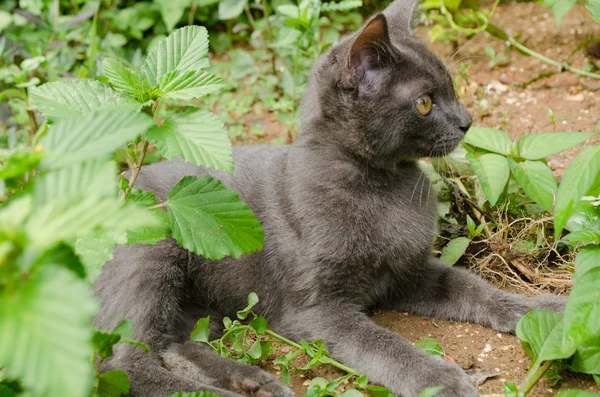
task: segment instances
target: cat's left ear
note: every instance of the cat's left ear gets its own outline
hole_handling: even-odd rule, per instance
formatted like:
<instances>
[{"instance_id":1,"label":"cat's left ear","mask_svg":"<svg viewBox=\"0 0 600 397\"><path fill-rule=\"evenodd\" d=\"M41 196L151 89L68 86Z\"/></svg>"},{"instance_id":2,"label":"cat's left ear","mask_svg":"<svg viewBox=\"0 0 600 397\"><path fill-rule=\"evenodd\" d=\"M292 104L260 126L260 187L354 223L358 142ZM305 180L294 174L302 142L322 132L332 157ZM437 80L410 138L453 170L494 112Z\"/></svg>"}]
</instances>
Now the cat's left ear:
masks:
<instances>
[{"instance_id":1,"label":"cat's left ear","mask_svg":"<svg viewBox=\"0 0 600 397\"><path fill-rule=\"evenodd\" d=\"M389 49L391 44L388 31L387 21L383 14L378 14L369 21L359 33L352 45L346 59L345 81L355 84L368 77L374 77L374 73L382 69L389 54Z\"/></svg>"}]
</instances>

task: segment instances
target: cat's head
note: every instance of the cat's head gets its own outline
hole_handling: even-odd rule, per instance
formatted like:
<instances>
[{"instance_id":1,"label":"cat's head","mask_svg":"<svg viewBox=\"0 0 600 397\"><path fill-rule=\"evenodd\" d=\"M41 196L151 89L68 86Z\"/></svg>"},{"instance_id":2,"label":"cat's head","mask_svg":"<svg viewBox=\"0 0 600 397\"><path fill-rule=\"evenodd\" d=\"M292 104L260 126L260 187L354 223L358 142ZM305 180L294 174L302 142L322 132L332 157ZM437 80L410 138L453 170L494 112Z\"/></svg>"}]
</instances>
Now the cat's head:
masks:
<instances>
[{"instance_id":1,"label":"cat's head","mask_svg":"<svg viewBox=\"0 0 600 397\"><path fill-rule=\"evenodd\" d=\"M303 103L302 114L302 133L315 137L320 141L330 140L350 154L366 159L371 165L384 167L404 160L446 154L456 147L470 126L472 119L467 110L457 101L451 77L444 63L428 50L419 38L412 33L412 23L419 0L396 0L382 12L369 19L361 30L343 40L321 56L314 67Z\"/></svg>"}]
</instances>

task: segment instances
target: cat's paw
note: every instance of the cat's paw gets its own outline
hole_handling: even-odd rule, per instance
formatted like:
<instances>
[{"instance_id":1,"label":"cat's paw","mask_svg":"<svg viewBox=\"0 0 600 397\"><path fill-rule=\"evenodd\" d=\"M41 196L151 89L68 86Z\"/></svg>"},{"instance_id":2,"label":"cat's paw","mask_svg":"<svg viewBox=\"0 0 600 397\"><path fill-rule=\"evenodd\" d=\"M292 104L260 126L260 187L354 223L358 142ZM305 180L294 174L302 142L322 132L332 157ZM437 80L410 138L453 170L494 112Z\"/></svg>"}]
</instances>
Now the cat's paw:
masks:
<instances>
[{"instance_id":1,"label":"cat's paw","mask_svg":"<svg viewBox=\"0 0 600 397\"><path fill-rule=\"evenodd\" d=\"M429 387L442 386L443 388L435 397L478 397L479 393L473 384L470 378L458 365L444 362L436 359L427 365L427 369L422 371L421 374L417 380L418 390L415 397L423 390Z\"/></svg>"},{"instance_id":2,"label":"cat's paw","mask_svg":"<svg viewBox=\"0 0 600 397\"><path fill-rule=\"evenodd\" d=\"M255 367L250 367L250 371L244 374L245 377L242 379L234 380L232 384L232 391L242 395L250 395L256 397L294 397L294 393L276 377L261 370Z\"/></svg>"}]
</instances>

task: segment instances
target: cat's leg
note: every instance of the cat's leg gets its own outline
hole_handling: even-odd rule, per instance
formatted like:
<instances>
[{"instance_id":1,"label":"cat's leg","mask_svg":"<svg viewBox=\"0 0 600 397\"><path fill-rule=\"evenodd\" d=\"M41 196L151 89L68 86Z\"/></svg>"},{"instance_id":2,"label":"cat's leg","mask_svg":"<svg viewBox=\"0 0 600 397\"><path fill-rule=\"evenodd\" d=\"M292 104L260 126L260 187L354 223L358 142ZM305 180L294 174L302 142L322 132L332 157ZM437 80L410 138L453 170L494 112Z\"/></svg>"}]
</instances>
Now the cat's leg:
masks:
<instances>
[{"instance_id":1,"label":"cat's leg","mask_svg":"<svg viewBox=\"0 0 600 397\"><path fill-rule=\"evenodd\" d=\"M190 282L187 278L187 268L190 255L172 240L165 240L153 247L137 245L118 248L115 252L115 260L106 264L94 288L101 305L101 310L95 321L101 329L112 329L123 319L129 319L133 325L133 338L142 341L151 348L150 355L136 347L128 345L116 345L114 356L103 364L103 371L111 369L122 369L128 374L131 384L130 396L165 397L175 392L202 390L214 392L224 397L235 397L241 394L254 395L262 390L262 394L286 397L292 394L281 382L275 385L274 378L258 368L246 367L240 371L241 363L219 357L210 350L190 342L183 345L188 339L182 331L185 313L182 308L188 306ZM176 353L186 351L186 355Z\"/></svg>"},{"instance_id":2,"label":"cat's leg","mask_svg":"<svg viewBox=\"0 0 600 397\"><path fill-rule=\"evenodd\" d=\"M420 392L427 387L444 386L438 397L475 397L479 395L467 375L458 365L444 362L440 357L428 355L398 335L374 323L357 307L329 297L322 297L319 305L308 308L291 307L283 312L287 314L273 323L275 329L284 335L296 340L304 339L308 340L323 339L333 358L354 369L367 375L370 381L390 388L392 392L402 397L417 397Z\"/></svg>"},{"instance_id":3,"label":"cat's leg","mask_svg":"<svg viewBox=\"0 0 600 397\"><path fill-rule=\"evenodd\" d=\"M408 278L399 279L387 302L383 303L382 307L441 319L472 322L484 325L505 332L514 332L518 321L528 312L535 309L541 309L559 312L563 312L566 298L561 296L543 295L531 298L512 293L502 291L494 287L479 277L465 270L452 267L441 263L436 258L431 258L424 266Z\"/></svg>"}]
</instances>

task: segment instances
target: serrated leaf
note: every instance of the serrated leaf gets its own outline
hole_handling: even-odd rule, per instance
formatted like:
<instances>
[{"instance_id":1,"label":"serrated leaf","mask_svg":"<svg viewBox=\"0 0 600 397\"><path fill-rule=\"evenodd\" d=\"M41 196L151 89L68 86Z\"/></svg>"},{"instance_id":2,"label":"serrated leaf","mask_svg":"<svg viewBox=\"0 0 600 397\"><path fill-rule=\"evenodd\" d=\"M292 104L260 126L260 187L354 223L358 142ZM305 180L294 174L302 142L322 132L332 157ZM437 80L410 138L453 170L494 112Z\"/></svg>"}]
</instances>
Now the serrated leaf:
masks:
<instances>
[{"instance_id":1,"label":"serrated leaf","mask_svg":"<svg viewBox=\"0 0 600 397\"><path fill-rule=\"evenodd\" d=\"M182 71L197 70L205 68L209 66L208 53L208 33L204 27L196 26L187 26L177 30L165 39L159 41L156 45L149 53L141 68L141 75L146 78L152 87L156 87L164 75L174 71Z\"/></svg>"},{"instance_id":2,"label":"serrated leaf","mask_svg":"<svg viewBox=\"0 0 600 397\"><path fill-rule=\"evenodd\" d=\"M471 127L463 139L463 142L478 148L481 148L498 154L509 155L511 151L512 142L508 136L503 132L495 128L475 127Z\"/></svg>"},{"instance_id":3,"label":"serrated leaf","mask_svg":"<svg viewBox=\"0 0 600 397\"><path fill-rule=\"evenodd\" d=\"M218 13L218 18L221 20L227 20L236 18L240 16L248 3L248 0L221 0L219 4Z\"/></svg>"},{"instance_id":4,"label":"serrated leaf","mask_svg":"<svg viewBox=\"0 0 600 397\"><path fill-rule=\"evenodd\" d=\"M440 257L440 261L448 265L453 265L463 256L471 241L471 239L464 237L459 237L452 240L443 248L442 253Z\"/></svg>"},{"instance_id":5,"label":"serrated leaf","mask_svg":"<svg viewBox=\"0 0 600 397\"><path fill-rule=\"evenodd\" d=\"M150 211L154 214L158 221L157 225L153 226L144 226L133 229L127 230L127 244L141 244L154 245L170 236L171 230L169 223L169 218L167 214L164 210L157 208ZM156 205L158 204L155 196L153 193L139 189L132 189L127 198L128 201L147 207Z\"/></svg>"},{"instance_id":6,"label":"serrated leaf","mask_svg":"<svg viewBox=\"0 0 600 397\"><path fill-rule=\"evenodd\" d=\"M536 160L543 159L549 156L563 151L582 143L594 135L594 132L562 132L557 133L542 133L524 136L518 142L518 148L520 157L530 160Z\"/></svg>"},{"instance_id":7,"label":"serrated leaf","mask_svg":"<svg viewBox=\"0 0 600 397\"><path fill-rule=\"evenodd\" d=\"M444 357L444 353L440 345L435 339L431 338L422 338L415 343L415 346L424 351L428 354L437 356Z\"/></svg>"},{"instance_id":8,"label":"serrated leaf","mask_svg":"<svg viewBox=\"0 0 600 397\"><path fill-rule=\"evenodd\" d=\"M190 338L195 341L202 342L208 342L210 335L210 316L203 318L199 319L196 324L190 335Z\"/></svg>"},{"instance_id":9,"label":"serrated leaf","mask_svg":"<svg viewBox=\"0 0 600 397\"><path fill-rule=\"evenodd\" d=\"M576 277L575 283L569 295L565 310L564 324L566 345L575 348L585 341L600 334L600 295L598 292L598 285L600 285L600 262L595 261L595 265ZM578 262L576 258L576 273L578 270Z\"/></svg>"},{"instance_id":10,"label":"serrated leaf","mask_svg":"<svg viewBox=\"0 0 600 397\"><path fill-rule=\"evenodd\" d=\"M160 80L158 87L158 96L165 98L191 101L192 99L199 98L207 94L215 91L224 86L224 81L220 78L210 73L199 70L195 70L183 71L177 70L164 75Z\"/></svg>"},{"instance_id":11,"label":"serrated leaf","mask_svg":"<svg viewBox=\"0 0 600 397\"><path fill-rule=\"evenodd\" d=\"M47 155L42 161L41 166L45 168L56 168L100 157L105 157L128 142L136 138L154 123L148 115L129 111L111 110L94 110L81 117L63 120L52 127L40 142L40 144Z\"/></svg>"},{"instance_id":12,"label":"serrated leaf","mask_svg":"<svg viewBox=\"0 0 600 397\"><path fill-rule=\"evenodd\" d=\"M116 109L123 104L132 103L126 99L121 97L107 85L93 80L65 80L48 83L31 90L30 97L35 106L44 116L59 119L70 118L83 115L93 110L108 109Z\"/></svg>"},{"instance_id":13,"label":"serrated leaf","mask_svg":"<svg viewBox=\"0 0 600 397\"><path fill-rule=\"evenodd\" d=\"M127 375L121 370L112 370L99 375L99 381L98 394L103 397L120 397L129 393L130 387L130 383Z\"/></svg>"},{"instance_id":14,"label":"serrated leaf","mask_svg":"<svg viewBox=\"0 0 600 397\"><path fill-rule=\"evenodd\" d=\"M0 313L0 367L5 367L6 376L20 379L23 385L34 395L48 397L83 397L88 395L93 379L93 371L89 361L92 353L90 321L97 309L93 296L87 285L66 270L58 267L44 267L26 280L15 290L5 289L0 296L0 305L3 309Z\"/></svg>"},{"instance_id":15,"label":"serrated leaf","mask_svg":"<svg viewBox=\"0 0 600 397\"><path fill-rule=\"evenodd\" d=\"M490 153L476 156L468 152L466 156L477 176L483 191L491 205L495 205L498 199L503 192L510 175L510 170L507 158L501 155Z\"/></svg>"},{"instance_id":16,"label":"serrated leaf","mask_svg":"<svg viewBox=\"0 0 600 397\"><path fill-rule=\"evenodd\" d=\"M516 333L518 337L523 345L524 349L531 357L534 362L530 370L535 371L543 361L560 359L569 357L575 352L575 347L570 347L564 344L563 335L563 316L554 312L538 310L534 310L526 314L517 324Z\"/></svg>"},{"instance_id":17,"label":"serrated leaf","mask_svg":"<svg viewBox=\"0 0 600 397\"><path fill-rule=\"evenodd\" d=\"M586 194L595 181L597 176L600 171L600 145L584 148L575 158L571 163L563 175L558 191L555 204L554 221L555 239L558 239L563 228L580 201L582 196Z\"/></svg>"},{"instance_id":18,"label":"serrated leaf","mask_svg":"<svg viewBox=\"0 0 600 397\"><path fill-rule=\"evenodd\" d=\"M123 90L135 96L140 100L143 101L148 98L144 96L151 90L149 83L136 71L128 69L120 60L108 57L103 60L103 68L105 74L112 86L119 90Z\"/></svg>"},{"instance_id":19,"label":"serrated leaf","mask_svg":"<svg viewBox=\"0 0 600 397\"><path fill-rule=\"evenodd\" d=\"M554 198L558 189L555 177L549 167L540 161L533 161L527 160L523 162L517 162L509 158L508 161L513 175L526 194L534 200L534 201L551 214L553 210Z\"/></svg>"},{"instance_id":20,"label":"serrated leaf","mask_svg":"<svg viewBox=\"0 0 600 397\"><path fill-rule=\"evenodd\" d=\"M146 137L154 142L162 155L169 159L180 156L185 160L199 165L233 173L233 160L231 144L223 123L215 114L198 110L182 115L175 115L165 121L161 127L156 126L148 131Z\"/></svg>"}]
</instances>

